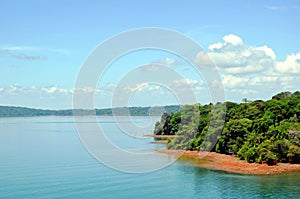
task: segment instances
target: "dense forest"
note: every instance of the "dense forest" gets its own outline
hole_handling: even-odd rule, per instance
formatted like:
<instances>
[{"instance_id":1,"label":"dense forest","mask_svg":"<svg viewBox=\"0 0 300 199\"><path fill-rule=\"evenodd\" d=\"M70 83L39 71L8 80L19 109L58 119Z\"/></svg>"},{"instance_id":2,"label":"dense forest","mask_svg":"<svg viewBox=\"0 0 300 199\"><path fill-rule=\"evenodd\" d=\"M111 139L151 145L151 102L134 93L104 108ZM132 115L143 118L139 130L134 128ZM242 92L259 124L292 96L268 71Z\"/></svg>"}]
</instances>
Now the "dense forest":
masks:
<instances>
[{"instance_id":1,"label":"dense forest","mask_svg":"<svg viewBox=\"0 0 300 199\"><path fill-rule=\"evenodd\" d=\"M283 92L273 96L271 100L263 101L262 100L250 101L244 99L242 103L238 103L228 102L204 105L198 104L182 106L180 111L172 114L164 113L160 121L155 125L154 133L158 135L177 135L167 143L167 149L199 150L209 150L224 154L236 155L239 159L244 159L250 162L266 163L270 165L274 165L278 162L300 163L300 92L298 91L293 93L289 92Z\"/></svg>"},{"instance_id":2,"label":"dense forest","mask_svg":"<svg viewBox=\"0 0 300 199\"><path fill-rule=\"evenodd\" d=\"M69 109L65 110L52 110L38 109L22 107L4 106L0 106L0 117L22 117L45 116L72 116L75 112L77 116L78 115L96 115L103 116L122 115L128 115L128 112L132 116L148 116L149 114L154 115L160 116L164 112L169 113L178 112L181 106L177 105L169 105L171 106L157 107L129 107L111 108L91 110L78 109L76 110Z\"/></svg>"}]
</instances>

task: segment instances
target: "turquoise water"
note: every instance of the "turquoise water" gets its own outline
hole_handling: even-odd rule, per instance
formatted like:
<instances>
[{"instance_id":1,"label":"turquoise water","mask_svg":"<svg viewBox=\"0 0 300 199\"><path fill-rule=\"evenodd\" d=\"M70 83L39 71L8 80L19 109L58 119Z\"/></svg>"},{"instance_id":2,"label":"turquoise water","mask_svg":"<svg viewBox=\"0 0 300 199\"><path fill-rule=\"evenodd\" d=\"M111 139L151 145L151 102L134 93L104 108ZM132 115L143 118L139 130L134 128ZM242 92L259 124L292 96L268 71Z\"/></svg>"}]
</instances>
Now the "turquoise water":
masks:
<instances>
[{"instance_id":1,"label":"turquoise water","mask_svg":"<svg viewBox=\"0 0 300 199\"><path fill-rule=\"evenodd\" d=\"M0 118L0 198L6 199L13 198L138 198L258 198L300 198L300 173L295 173L267 176L253 176L233 174L188 166L178 161L163 169L149 173L139 174L132 174L120 172L109 168L101 164L89 154L81 143L76 131L72 117L37 117L33 118ZM112 132L111 139L125 148L130 148L143 151L161 148L161 145L150 144L153 138L141 139L134 139L127 136L122 136L111 117L104 117L99 119L105 129ZM137 118L137 123L143 123L147 119Z\"/></svg>"}]
</instances>

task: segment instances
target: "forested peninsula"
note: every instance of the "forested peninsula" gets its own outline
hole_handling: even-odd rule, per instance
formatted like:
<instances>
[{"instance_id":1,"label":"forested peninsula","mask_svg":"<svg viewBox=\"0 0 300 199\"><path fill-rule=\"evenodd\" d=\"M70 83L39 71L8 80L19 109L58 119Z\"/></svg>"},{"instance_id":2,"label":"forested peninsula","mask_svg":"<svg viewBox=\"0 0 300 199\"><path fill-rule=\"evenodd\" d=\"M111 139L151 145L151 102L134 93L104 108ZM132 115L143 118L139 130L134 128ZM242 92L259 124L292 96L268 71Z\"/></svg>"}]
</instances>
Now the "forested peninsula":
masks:
<instances>
[{"instance_id":1,"label":"forested peninsula","mask_svg":"<svg viewBox=\"0 0 300 199\"><path fill-rule=\"evenodd\" d=\"M272 99L265 101L260 100L250 101L246 99L241 103L228 102L204 105L198 104L181 106L180 111L175 113L164 113L160 122L157 122L154 130L154 134L159 135L175 135L167 142L167 149L177 150L198 151L210 151L222 154L232 155L237 157L250 163L265 163L269 165L275 165L278 163L300 163L300 92L298 91L293 93L289 92L282 92L272 97Z\"/></svg>"}]
</instances>

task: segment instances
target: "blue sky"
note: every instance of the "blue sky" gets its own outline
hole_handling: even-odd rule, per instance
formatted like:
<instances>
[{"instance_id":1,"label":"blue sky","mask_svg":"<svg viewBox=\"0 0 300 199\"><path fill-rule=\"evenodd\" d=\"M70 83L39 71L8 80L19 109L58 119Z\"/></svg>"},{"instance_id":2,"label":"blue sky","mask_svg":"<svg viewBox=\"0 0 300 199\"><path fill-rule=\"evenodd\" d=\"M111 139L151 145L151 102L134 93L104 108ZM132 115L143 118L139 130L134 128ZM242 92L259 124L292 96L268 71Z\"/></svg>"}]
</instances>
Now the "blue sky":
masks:
<instances>
[{"instance_id":1,"label":"blue sky","mask_svg":"<svg viewBox=\"0 0 300 199\"><path fill-rule=\"evenodd\" d=\"M220 70L227 100L240 102L242 98L257 99L267 99L278 92L289 90L293 91L299 90L300 58L300 1L215 1L142 1L25 1L1 0L0 8L0 105L10 105L60 109L72 107L72 90L82 63L93 49L108 38L119 33L132 29L146 27L156 27L172 29L188 36L204 48ZM107 72L105 77L99 84L99 89L96 93L96 106L100 108L110 106L111 92L120 77L137 65L159 61L165 64L175 63L179 58L171 54L159 52L143 51L122 58L112 65L111 74ZM130 105L172 104L177 102L160 87L154 92L155 88L147 85L144 89L138 89ZM177 81L194 87L201 103L206 103L210 100L206 90L201 90L201 79L185 66L174 70L183 74L185 80ZM150 97L150 90L153 92Z\"/></svg>"}]
</instances>

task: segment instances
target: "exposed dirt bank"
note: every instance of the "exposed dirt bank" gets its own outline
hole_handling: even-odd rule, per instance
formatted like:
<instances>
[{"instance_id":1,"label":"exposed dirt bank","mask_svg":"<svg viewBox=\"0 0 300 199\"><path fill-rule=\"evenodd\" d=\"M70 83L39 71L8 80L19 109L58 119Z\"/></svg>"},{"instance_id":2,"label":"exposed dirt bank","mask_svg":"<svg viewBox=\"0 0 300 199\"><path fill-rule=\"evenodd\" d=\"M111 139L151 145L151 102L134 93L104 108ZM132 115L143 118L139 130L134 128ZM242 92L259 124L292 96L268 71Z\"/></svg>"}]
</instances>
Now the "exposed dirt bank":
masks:
<instances>
[{"instance_id":1,"label":"exposed dirt bank","mask_svg":"<svg viewBox=\"0 0 300 199\"><path fill-rule=\"evenodd\" d=\"M221 154L213 152L202 152L192 151L170 150L157 150L156 152L179 156L179 160L183 161L187 161L193 165L205 168L224 171L233 173L258 175L275 174L290 172L300 171L300 164L279 163L274 166L268 166L267 164L249 163L243 160L239 160L237 157L228 155Z\"/></svg>"}]
</instances>

